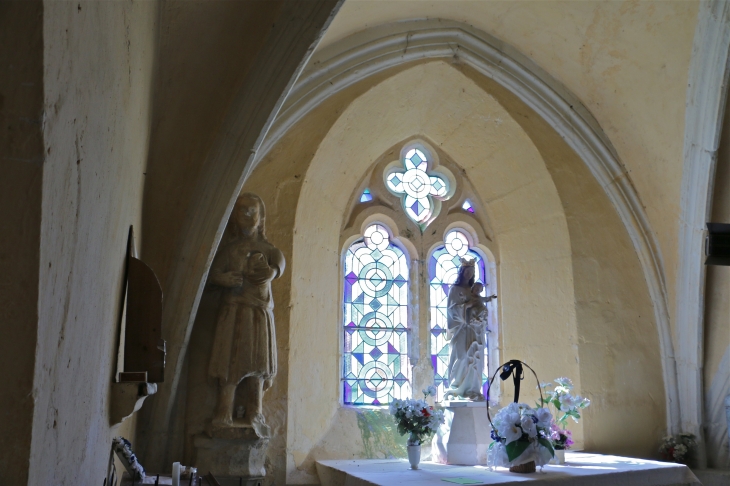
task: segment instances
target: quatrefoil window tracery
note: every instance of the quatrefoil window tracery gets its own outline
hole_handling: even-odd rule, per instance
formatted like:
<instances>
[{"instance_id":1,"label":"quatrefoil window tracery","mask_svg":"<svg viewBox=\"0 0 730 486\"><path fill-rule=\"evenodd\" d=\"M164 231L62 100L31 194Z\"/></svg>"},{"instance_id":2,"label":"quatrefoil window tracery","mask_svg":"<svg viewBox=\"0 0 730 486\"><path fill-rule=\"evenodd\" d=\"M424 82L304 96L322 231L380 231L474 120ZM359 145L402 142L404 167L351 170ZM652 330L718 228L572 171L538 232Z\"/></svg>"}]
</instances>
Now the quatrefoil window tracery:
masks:
<instances>
[{"instance_id":1,"label":"quatrefoil window tracery","mask_svg":"<svg viewBox=\"0 0 730 486\"><path fill-rule=\"evenodd\" d=\"M405 154L402 161L405 171L393 171L386 176L386 185L391 192L401 197L404 210L409 217L423 228L437 216L440 206L440 201L448 199L449 191L449 183L445 177L428 172L430 161L424 150L417 148L410 148Z\"/></svg>"}]
</instances>

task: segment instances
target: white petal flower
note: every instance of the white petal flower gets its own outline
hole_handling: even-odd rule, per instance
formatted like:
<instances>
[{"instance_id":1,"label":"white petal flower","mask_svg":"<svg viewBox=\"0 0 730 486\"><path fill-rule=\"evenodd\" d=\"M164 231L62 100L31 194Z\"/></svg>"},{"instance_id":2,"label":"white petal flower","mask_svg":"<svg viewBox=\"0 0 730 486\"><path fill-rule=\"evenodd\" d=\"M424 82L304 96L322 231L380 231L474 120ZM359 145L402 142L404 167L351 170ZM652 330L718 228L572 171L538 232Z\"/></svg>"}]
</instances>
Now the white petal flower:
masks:
<instances>
[{"instance_id":1,"label":"white petal flower","mask_svg":"<svg viewBox=\"0 0 730 486\"><path fill-rule=\"evenodd\" d=\"M528 437L533 438L537 436L537 429L534 421L531 416L523 416L521 423L521 427L524 433L528 434Z\"/></svg>"},{"instance_id":2,"label":"white petal flower","mask_svg":"<svg viewBox=\"0 0 730 486\"><path fill-rule=\"evenodd\" d=\"M522 429L518 426L514 424L508 424L504 432L504 436L506 440L506 445L522 437Z\"/></svg>"},{"instance_id":3,"label":"white petal flower","mask_svg":"<svg viewBox=\"0 0 730 486\"><path fill-rule=\"evenodd\" d=\"M547 408L539 408L536 412L536 416L538 420L538 427L549 427L552 421L552 415Z\"/></svg>"}]
</instances>

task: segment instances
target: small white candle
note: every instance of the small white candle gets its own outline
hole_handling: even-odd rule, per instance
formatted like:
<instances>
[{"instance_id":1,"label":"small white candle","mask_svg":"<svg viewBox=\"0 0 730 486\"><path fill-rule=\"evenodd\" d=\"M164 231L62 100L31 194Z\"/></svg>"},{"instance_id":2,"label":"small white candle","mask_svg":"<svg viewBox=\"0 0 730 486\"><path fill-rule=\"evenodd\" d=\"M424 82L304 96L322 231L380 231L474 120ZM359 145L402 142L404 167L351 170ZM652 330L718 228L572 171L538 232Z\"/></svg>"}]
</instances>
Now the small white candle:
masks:
<instances>
[{"instance_id":1,"label":"small white candle","mask_svg":"<svg viewBox=\"0 0 730 486\"><path fill-rule=\"evenodd\" d=\"M172 468L172 486L179 486L180 476L180 463L178 462L174 462Z\"/></svg>"}]
</instances>

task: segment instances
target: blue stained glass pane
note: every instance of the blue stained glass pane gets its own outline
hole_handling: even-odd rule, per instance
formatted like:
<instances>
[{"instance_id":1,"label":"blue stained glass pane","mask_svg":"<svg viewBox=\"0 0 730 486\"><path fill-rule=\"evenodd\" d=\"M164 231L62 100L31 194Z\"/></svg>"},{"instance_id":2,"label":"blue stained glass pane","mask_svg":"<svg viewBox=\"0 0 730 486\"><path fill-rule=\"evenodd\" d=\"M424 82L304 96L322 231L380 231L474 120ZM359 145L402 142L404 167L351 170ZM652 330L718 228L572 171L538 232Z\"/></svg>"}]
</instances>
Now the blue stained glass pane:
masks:
<instances>
[{"instance_id":1,"label":"blue stained glass pane","mask_svg":"<svg viewBox=\"0 0 730 486\"><path fill-rule=\"evenodd\" d=\"M442 400L445 392L449 385L448 374L449 355L450 351L449 344L446 340L448 293L457 276L461 257L475 260L475 282L483 283L487 293L490 286L483 258L476 252L468 247L468 239L460 230L454 230L447 235L445 245L436 249L429 260L430 298L430 344L431 358L434 374L434 384L437 388L437 401ZM488 372L486 364L482 380L486 383ZM488 363L487 349L485 345L484 363Z\"/></svg>"},{"instance_id":2,"label":"blue stained glass pane","mask_svg":"<svg viewBox=\"0 0 730 486\"><path fill-rule=\"evenodd\" d=\"M372 201L373 197L368 187L363 192L360 199L360 202L368 202Z\"/></svg>"},{"instance_id":3,"label":"blue stained glass pane","mask_svg":"<svg viewBox=\"0 0 730 486\"><path fill-rule=\"evenodd\" d=\"M343 400L345 404L362 405L387 405L395 399L411 398L411 370L407 353L406 325L407 321L408 263L405 254L397 247L391 244L387 230L379 224L373 224L365 230L364 238L352 244L346 252L343 276L345 283L343 333Z\"/></svg>"}]
</instances>

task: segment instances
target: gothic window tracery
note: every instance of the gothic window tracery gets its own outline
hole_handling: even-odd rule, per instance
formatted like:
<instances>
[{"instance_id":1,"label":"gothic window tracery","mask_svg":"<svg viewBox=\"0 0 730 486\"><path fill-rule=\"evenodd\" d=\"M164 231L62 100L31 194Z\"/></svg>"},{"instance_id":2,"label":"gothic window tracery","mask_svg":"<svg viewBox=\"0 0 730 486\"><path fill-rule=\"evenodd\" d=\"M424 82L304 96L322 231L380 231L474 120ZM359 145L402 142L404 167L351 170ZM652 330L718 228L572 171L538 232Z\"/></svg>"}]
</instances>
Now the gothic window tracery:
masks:
<instances>
[{"instance_id":1,"label":"gothic window tracery","mask_svg":"<svg viewBox=\"0 0 730 486\"><path fill-rule=\"evenodd\" d=\"M412 148L405 153L402 161L405 171L394 171L386 175L387 186L390 191L401 197L404 211L414 222L424 226L437 215L439 206L437 201L445 200L449 191L449 184L446 178L436 174L428 172L430 163L429 157L425 153L425 149Z\"/></svg>"},{"instance_id":2,"label":"gothic window tracery","mask_svg":"<svg viewBox=\"0 0 730 486\"><path fill-rule=\"evenodd\" d=\"M432 154L432 148L417 139L400 150L401 160L393 161L385 156L376 162L352 198L350 213L343 226L342 271L343 304L340 325L342 404L357 406L385 406L394 400L420 396L419 390L433 384L437 386L437 400L441 400L448 385L449 344L446 340L446 319L448 292L456 278L461 256L475 260L476 280L485 286L483 296L492 294L491 265L485 256L490 251L477 244L480 238L489 240L484 224L484 215L476 213L476 196L470 183L463 176L463 171L447 160L445 167ZM413 373L413 365L429 360L433 364L433 377ZM416 281L409 281L409 273L426 277L428 290ZM441 205L456 195L459 199L441 215ZM490 355L487 350L492 345L488 336L484 354L486 368L488 354L497 359L496 347ZM491 307L489 328L497 329L492 313L497 307ZM425 228L432 223L435 230L426 232ZM485 368L482 379L485 384L488 372ZM421 231L412 231L414 223Z\"/></svg>"}]
</instances>

